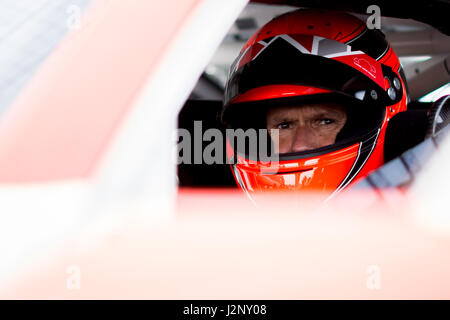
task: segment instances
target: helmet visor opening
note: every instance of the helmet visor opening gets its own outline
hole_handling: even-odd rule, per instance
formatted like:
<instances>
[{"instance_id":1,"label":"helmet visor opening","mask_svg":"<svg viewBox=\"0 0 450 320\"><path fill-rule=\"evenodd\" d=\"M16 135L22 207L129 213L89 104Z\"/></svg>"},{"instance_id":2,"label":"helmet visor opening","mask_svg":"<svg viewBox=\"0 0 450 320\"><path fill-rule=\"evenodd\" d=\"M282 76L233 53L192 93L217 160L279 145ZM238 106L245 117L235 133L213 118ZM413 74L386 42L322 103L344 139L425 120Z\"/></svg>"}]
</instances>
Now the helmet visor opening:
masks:
<instances>
[{"instance_id":1,"label":"helmet visor opening","mask_svg":"<svg viewBox=\"0 0 450 320\"><path fill-rule=\"evenodd\" d=\"M270 156L277 153L280 160L286 160L294 158L304 158L327 153L364 140L373 134L381 125L385 115L385 109L375 104L368 104L362 103L356 99L343 95L331 93L275 99L260 101L238 103L232 106L235 111L239 110L239 114L235 116L231 128L240 129L242 134L248 133L253 129L256 136L252 141L249 134L246 135L243 144L236 140L239 135L234 136L232 143L236 152L248 159L259 160L262 155ZM266 134L260 134L265 130Z\"/></svg>"}]
</instances>

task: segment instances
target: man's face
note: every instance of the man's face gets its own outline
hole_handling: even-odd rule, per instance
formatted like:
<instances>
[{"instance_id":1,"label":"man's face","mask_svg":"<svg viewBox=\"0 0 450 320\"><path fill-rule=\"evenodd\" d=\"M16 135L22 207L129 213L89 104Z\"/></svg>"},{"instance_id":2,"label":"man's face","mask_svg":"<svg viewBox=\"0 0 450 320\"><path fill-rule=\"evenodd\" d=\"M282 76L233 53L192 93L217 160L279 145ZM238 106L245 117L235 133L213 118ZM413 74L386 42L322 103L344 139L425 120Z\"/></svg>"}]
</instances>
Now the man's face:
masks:
<instances>
[{"instance_id":1,"label":"man's face","mask_svg":"<svg viewBox=\"0 0 450 320\"><path fill-rule=\"evenodd\" d=\"M341 105L332 103L319 103L315 104L305 104L298 106L279 107L270 109L267 113L266 118L267 128L270 132L274 129L279 129L279 137L278 148L280 154L310 150L330 145L335 143L337 135L344 126L347 120L347 115L345 109ZM275 146L278 141L274 141Z\"/></svg>"}]
</instances>

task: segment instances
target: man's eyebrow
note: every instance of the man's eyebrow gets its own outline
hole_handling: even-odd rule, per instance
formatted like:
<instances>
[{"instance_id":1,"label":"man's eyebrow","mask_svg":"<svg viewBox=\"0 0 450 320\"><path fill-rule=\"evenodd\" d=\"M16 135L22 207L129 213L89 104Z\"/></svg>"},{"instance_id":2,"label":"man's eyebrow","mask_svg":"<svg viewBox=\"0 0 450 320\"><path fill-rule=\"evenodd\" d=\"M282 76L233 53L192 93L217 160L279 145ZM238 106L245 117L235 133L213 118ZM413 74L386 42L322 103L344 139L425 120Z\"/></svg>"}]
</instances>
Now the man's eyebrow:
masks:
<instances>
[{"instance_id":1,"label":"man's eyebrow","mask_svg":"<svg viewBox=\"0 0 450 320\"><path fill-rule=\"evenodd\" d=\"M341 118L343 115L339 113L335 112L322 112L312 115L315 118L321 118L334 117Z\"/></svg>"},{"instance_id":2,"label":"man's eyebrow","mask_svg":"<svg viewBox=\"0 0 450 320\"><path fill-rule=\"evenodd\" d=\"M294 121L296 120L295 117L285 115L279 114L281 115L276 115L269 117L269 121L272 122L277 122L290 121Z\"/></svg>"},{"instance_id":3,"label":"man's eyebrow","mask_svg":"<svg viewBox=\"0 0 450 320\"><path fill-rule=\"evenodd\" d=\"M346 114L346 112L344 111L332 109L328 109L324 110L323 109L321 110L316 110L314 111L318 112L313 115L317 117L336 116L345 116Z\"/></svg>"}]
</instances>

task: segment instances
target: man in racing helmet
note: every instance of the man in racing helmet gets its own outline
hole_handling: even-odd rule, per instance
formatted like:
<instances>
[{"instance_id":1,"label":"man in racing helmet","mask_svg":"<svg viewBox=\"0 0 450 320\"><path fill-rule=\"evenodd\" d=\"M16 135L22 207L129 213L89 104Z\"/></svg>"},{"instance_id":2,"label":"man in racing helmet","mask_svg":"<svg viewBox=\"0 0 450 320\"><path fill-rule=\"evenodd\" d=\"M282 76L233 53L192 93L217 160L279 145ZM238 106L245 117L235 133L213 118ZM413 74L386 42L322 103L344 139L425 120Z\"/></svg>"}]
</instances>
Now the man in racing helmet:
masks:
<instances>
[{"instance_id":1,"label":"man in racing helmet","mask_svg":"<svg viewBox=\"0 0 450 320\"><path fill-rule=\"evenodd\" d=\"M379 30L366 28L366 22L348 13L320 10L298 10L281 15L267 23L249 39L232 65L226 87L224 104L221 116L223 123L229 128L252 128L267 129L272 139L268 142L274 144L279 151L276 171L264 161L252 161L248 152L235 147L232 141L228 141L228 156L231 161L234 177L240 187L247 193L270 190L317 190L326 191L332 196L354 183L384 163L383 152L386 128L390 119L398 113L407 110L407 97L404 78L398 58ZM271 134L277 129L277 135Z\"/></svg>"}]
</instances>

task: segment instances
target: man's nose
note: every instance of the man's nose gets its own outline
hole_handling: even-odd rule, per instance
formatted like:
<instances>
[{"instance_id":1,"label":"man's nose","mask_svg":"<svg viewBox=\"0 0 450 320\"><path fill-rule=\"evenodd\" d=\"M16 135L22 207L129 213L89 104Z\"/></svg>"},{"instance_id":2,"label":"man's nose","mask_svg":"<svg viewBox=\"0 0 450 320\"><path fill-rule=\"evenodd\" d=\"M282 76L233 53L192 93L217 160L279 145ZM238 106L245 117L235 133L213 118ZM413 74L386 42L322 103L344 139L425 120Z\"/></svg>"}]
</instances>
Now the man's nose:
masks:
<instances>
[{"instance_id":1,"label":"man's nose","mask_svg":"<svg viewBox=\"0 0 450 320\"><path fill-rule=\"evenodd\" d=\"M298 152L310 150L317 148L317 138L314 133L314 131L306 126L299 126L296 130L294 138L292 142L291 148L291 152Z\"/></svg>"}]
</instances>

